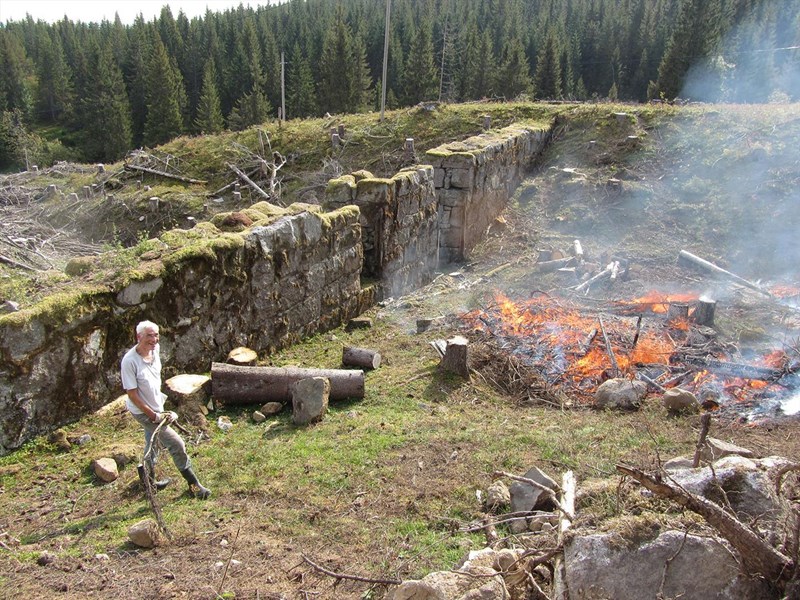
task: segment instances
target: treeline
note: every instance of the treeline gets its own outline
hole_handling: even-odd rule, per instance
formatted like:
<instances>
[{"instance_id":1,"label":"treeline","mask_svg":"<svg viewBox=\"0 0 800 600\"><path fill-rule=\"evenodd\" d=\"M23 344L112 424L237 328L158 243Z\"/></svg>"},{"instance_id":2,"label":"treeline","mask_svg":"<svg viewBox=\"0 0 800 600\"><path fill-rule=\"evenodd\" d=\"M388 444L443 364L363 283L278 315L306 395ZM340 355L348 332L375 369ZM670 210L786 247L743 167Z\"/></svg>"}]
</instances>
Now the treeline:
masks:
<instances>
[{"instance_id":1,"label":"treeline","mask_svg":"<svg viewBox=\"0 0 800 600\"><path fill-rule=\"evenodd\" d=\"M33 159L43 162L56 159L117 160L133 147L158 145L180 134L213 133L225 128L241 129L276 117L281 101L281 56L285 61L285 97L287 118L369 110L379 108L384 41L385 0L291 0L285 4L212 12L191 20L164 7L158 18L146 22L141 15L130 27L119 22L77 23L65 18L51 25L31 19L0 25L0 168L17 166ZM577 99L604 98L635 101L682 96L714 101L763 102L772 99L797 100L800 95L800 52L795 47L800 45L800 0L392 0L386 106L393 108L429 100L466 101L484 98ZM46 130L52 143L31 132Z\"/></svg>"}]
</instances>

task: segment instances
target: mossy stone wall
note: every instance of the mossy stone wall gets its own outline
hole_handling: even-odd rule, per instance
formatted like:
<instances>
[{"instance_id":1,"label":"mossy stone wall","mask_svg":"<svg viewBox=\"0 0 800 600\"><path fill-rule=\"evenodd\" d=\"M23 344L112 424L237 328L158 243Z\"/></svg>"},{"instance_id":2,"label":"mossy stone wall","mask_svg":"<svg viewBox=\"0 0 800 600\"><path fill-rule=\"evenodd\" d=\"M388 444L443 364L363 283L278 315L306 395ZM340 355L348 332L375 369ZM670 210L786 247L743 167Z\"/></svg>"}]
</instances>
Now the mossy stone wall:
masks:
<instances>
[{"instance_id":1,"label":"mossy stone wall","mask_svg":"<svg viewBox=\"0 0 800 600\"><path fill-rule=\"evenodd\" d=\"M123 393L118 370L121 357L135 342L134 325L145 318L160 324L164 378L187 372L208 373L212 362L224 360L231 349L244 345L264 353L296 342L307 336L336 327L364 311L375 299L360 286L363 257L358 208L350 206L324 214L319 207L293 205L285 216L266 216L249 228L235 234L218 232L202 246L198 243L162 257L161 269L147 268L145 277L114 289L86 289L66 293L24 311L0 317L0 453L5 454L35 436L45 433L99 408Z\"/></svg>"}]
</instances>

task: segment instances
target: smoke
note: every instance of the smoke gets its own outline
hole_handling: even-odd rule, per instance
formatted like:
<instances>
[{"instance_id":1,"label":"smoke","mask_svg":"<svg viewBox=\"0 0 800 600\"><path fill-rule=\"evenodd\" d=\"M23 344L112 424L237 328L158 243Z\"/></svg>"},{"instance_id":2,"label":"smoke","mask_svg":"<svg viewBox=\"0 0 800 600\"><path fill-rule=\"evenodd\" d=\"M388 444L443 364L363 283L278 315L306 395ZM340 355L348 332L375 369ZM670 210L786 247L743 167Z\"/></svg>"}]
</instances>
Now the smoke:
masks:
<instances>
[{"instance_id":1,"label":"smoke","mask_svg":"<svg viewBox=\"0 0 800 600\"><path fill-rule=\"evenodd\" d=\"M762 2L753 7L748 15L737 24L725 35L716 54L693 65L687 74L681 97L693 100L712 102L759 103L770 102L780 103L800 100L800 4L794 0L784 0L780 2Z\"/></svg>"}]
</instances>

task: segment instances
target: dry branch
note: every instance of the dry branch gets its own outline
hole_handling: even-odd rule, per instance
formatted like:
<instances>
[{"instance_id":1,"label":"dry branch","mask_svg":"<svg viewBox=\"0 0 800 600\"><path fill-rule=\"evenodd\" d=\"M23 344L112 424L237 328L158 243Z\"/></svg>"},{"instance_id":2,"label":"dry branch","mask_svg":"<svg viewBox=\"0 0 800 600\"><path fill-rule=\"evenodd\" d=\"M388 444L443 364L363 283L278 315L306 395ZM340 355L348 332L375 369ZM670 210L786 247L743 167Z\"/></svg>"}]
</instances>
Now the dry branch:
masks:
<instances>
[{"instance_id":1,"label":"dry branch","mask_svg":"<svg viewBox=\"0 0 800 600\"><path fill-rule=\"evenodd\" d=\"M208 183L204 180L199 180L182 176L169 173L155 169L126 163L123 167L127 170L134 170L146 172L155 175L180 181L192 184L203 184Z\"/></svg>"},{"instance_id":2,"label":"dry branch","mask_svg":"<svg viewBox=\"0 0 800 600\"><path fill-rule=\"evenodd\" d=\"M303 560L313 568L318 571L326 575L334 578L341 581L342 579L370 583L389 585L398 585L402 583L402 580L396 579L373 578L344 574L331 571L314 562L305 555L301 555Z\"/></svg>"},{"instance_id":3,"label":"dry branch","mask_svg":"<svg viewBox=\"0 0 800 600\"><path fill-rule=\"evenodd\" d=\"M756 284L743 278L712 263L684 250L680 250L678 260L679 264L689 264L700 268L708 272L722 276L769 297L773 299L773 295Z\"/></svg>"},{"instance_id":4,"label":"dry branch","mask_svg":"<svg viewBox=\"0 0 800 600\"><path fill-rule=\"evenodd\" d=\"M739 553L745 566L751 574L760 574L780 588L785 587L794 571L795 566L792 560L765 542L757 533L725 511L718 505L704 498L695 495L681 488L657 479L636 468L617 464L616 470L633 478L647 489L658 495L672 500L704 517Z\"/></svg>"},{"instance_id":5,"label":"dry branch","mask_svg":"<svg viewBox=\"0 0 800 600\"><path fill-rule=\"evenodd\" d=\"M571 522L575 520L574 511L560 502L556 496L555 492L551 489L531 479L514 475L510 473L502 471L496 471L492 474L496 477L501 476L524 483L528 484L538 489L544 494L546 498L550 499L554 504Z\"/></svg>"},{"instance_id":6,"label":"dry branch","mask_svg":"<svg viewBox=\"0 0 800 600\"><path fill-rule=\"evenodd\" d=\"M228 167L237 174L237 176L243 180L246 183L264 199L268 201L272 200L270 196L242 171L238 167L228 162Z\"/></svg>"}]
</instances>

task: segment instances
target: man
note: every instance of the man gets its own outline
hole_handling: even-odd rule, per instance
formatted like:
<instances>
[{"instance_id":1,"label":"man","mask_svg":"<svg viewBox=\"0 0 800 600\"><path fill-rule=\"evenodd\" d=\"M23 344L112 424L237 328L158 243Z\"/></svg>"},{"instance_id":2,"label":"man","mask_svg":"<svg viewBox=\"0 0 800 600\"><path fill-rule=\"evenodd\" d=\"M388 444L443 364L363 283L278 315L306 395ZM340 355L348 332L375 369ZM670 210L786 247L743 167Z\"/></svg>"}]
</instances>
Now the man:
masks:
<instances>
[{"instance_id":1,"label":"man","mask_svg":"<svg viewBox=\"0 0 800 600\"><path fill-rule=\"evenodd\" d=\"M176 466L197 497L204 499L211 495L211 491L201 484L191 468L191 463L183 439L168 424L178 419L174 412L164 412L164 401L166 397L161 391L161 368L159 338L159 326L152 322L143 320L136 327L137 344L126 353L121 362L121 374L122 384L128 396L126 406L136 420L143 426L145 435L145 452L147 472L151 483L156 489L163 489L171 480L155 481L154 472L157 445L151 449L154 441L153 436L160 422L166 421L158 431L158 440L169 451Z\"/></svg>"}]
</instances>

